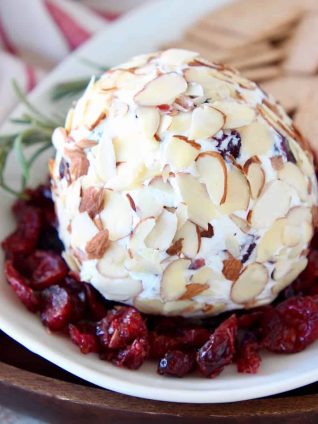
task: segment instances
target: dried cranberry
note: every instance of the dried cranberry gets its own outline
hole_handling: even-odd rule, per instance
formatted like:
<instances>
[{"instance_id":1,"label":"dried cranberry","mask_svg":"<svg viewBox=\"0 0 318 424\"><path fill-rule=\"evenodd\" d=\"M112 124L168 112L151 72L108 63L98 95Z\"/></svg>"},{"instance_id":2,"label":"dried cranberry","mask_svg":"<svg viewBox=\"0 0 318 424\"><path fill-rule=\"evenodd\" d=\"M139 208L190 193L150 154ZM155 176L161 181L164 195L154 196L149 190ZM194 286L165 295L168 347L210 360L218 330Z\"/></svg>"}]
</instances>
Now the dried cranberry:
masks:
<instances>
[{"instance_id":1,"label":"dried cranberry","mask_svg":"<svg viewBox=\"0 0 318 424\"><path fill-rule=\"evenodd\" d=\"M70 322L73 310L73 303L71 297L67 289L58 285L53 285L46 289L41 292L42 305L41 310L41 317L42 323L46 326L52 331L58 331L64 329L67 325Z\"/></svg>"},{"instance_id":2,"label":"dried cranberry","mask_svg":"<svg viewBox=\"0 0 318 424\"><path fill-rule=\"evenodd\" d=\"M188 346L194 348L192 347L198 348L202 346L203 346L203 344L207 342L211 335L211 332L204 328L199 327L197 328L193 328L183 329L179 337L180 343L181 345L186 347Z\"/></svg>"},{"instance_id":3,"label":"dried cranberry","mask_svg":"<svg viewBox=\"0 0 318 424\"><path fill-rule=\"evenodd\" d=\"M278 133L277 133L279 137L279 143L274 146L275 150L279 153L288 161L293 163L297 163L296 162L295 158L290 148L288 140L282 134Z\"/></svg>"},{"instance_id":4,"label":"dried cranberry","mask_svg":"<svg viewBox=\"0 0 318 424\"><path fill-rule=\"evenodd\" d=\"M98 342L97 338L95 334L95 327L87 325L79 325L69 324L68 328L70 337L73 343L77 345L80 349L83 354L87 354L93 352L98 352Z\"/></svg>"},{"instance_id":5,"label":"dried cranberry","mask_svg":"<svg viewBox=\"0 0 318 424\"><path fill-rule=\"evenodd\" d=\"M235 352L235 340L237 329L237 319L235 315L233 315L223 322L215 331L210 338L198 351L196 359L200 371L204 376L212 378L216 377L222 371L224 367L232 362Z\"/></svg>"},{"instance_id":6,"label":"dried cranberry","mask_svg":"<svg viewBox=\"0 0 318 424\"><path fill-rule=\"evenodd\" d=\"M37 245L38 249L55 251L56 252L60 254L64 250L64 246L60 239L59 239L57 230L51 226L47 226L41 231Z\"/></svg>"},{"instance_id":7,"label":"dried cranberry","mask_svg":"<svg viewBox=\"0 0 318 424\"><path fill-rule=\"evenodd\" d=\"M312 294L318 284L318 251L312 250L308 256L308 264L306 268L296 280L292 284L292 289L295 294L299 293L304 294Z\"/></svg>"},{"instance_id":8,"label":"dried cranberry","mask_svg":"<svg viewBox=\"0 0 318 424\"><path fill-rule=\"evenodd\" d=\"M24 255L32 252L36 245L38 240L41 228L42 223L40 211L38 209L31 206L24 206L17 215L18 222L18 226L16 231L10 235L2 242L2 246L7 255L11 257L20 254Z\"/></svg>"},{"instance_id":9,"label":"dried cranberry","mask_svg":"<svg viewBox=\"0 0 318 424\"><path fill-rule=\"evenodd\" d=\"M255 248L257 243L253 242L247 245L246 245L242 253L242 263L245 263L250 257L250 256Z\"/></svg>"},{"instance_id":10,"label":"dried cranberry","mask_svg":"<svg viewBox=\"0 0 318 424\"><path fill-rule=\"evenodd\" d=\"M71 298L72 304L72 310L70 322L76 322L83 319L85 315L87 306L86 293L84 284L80 281L69 276L67 276L60 285L66 288Z\"/></svg>"},{"instance_id":11,"label":"dried cranberry","mask_svg":"<svg viewBox=\"0 0 318 424\"><path fill-rule=\"evenodd\" d=\"M8 282L16 294L26 307L32 312L36 312L39 308L39 300L37 295L28 285L26 280L22 276L14 267L12 261L8 260L5 263L5 275Z\"/></svg>"},{"instance_id":12,"label":"dried cranberry","mask_svg":"<svg viewBox=\"0 0 318 424\"><path fill-rule=\"evenodd\" d=\"M146 338L141 338L133 341L133 343L123 350L121 350L113 361L117 366L124 367L131 369L138 369L142 365L144 361L148 356L149 350L149 346L148 342Z\"/></svg>"},{"instance_id":13,"label":"dried cranberry","mask_svg":"<svg viewBox=\"0 0 318 424\"><path fill-rule=\"evenodd\" d=\"M257 373L261 363L261 358L259 353L260 347L256 337L253 333L248 332L244 332L242 338L237 345L236 361L237 369L239 373L246 373L253 374Z\"/></svg>"},{"instance_id":14,"label":"dried cranberry","mask_svg":"<svg viewBox=\"0 0 318 424\"><path fill-rule=\"evenodd\" d=\"M267 309L263 316L262 325L262 346L270 351L278 353L292 353L301 351L318 338L318 305L309 297L292 297L279 304L276 308L271 307Z\"/></svg>"},{"instance_id":15,"label":"dried cranberry","mask_svg":"<svg viewBox=\"0 0 318 424\"><path fill-rule=\"evenodd\" d=\"M107 349L120 349L124 348L130 344L136 339L142 338L147 336L147 330L145 322L139 312L135 308L120 306L108 311L107 315L97 324L97 334L103 347Z\"/></svg>"},{"instance_id":16,"label":"dried cranberry","mask_svg":"<svg viewBox=\"0 0 318 424\"><path fill-rule=\"evenodd\" d=\"M216 147L223 157L227 154L229 154L235 158L235 159L239 157L240 153L241 145L241 137L239 133L235 130L227 130L223 132L221 134L212 138L216 141Z\"/></svg>"},{"instance_id":17,"label":"dried cranberry","mask_svg":"<svg viewBox=\"0 0 318 424\"><path fill-rule=\"evenodd\" d=\"M54 252L46 251L35 251L29 259L33 266L31 281L31 287L38 290L46 288L50 286L59 282L65 278L68 272L68 268L63 259L60 255Z\"/></svg>"},{"instance_id":18,"label":"dried cranberry","mask_svg":"<svg viewBox=\"0 0 318 424\"><path fill-rule=\"evenodd\" d=\"M195 363L195 355L176 350L170 351L166 353L164 357L159 361L157 370L159 374L178 377L182 377L191 372L194 367Z\"/></svg>"},{"instance_id":19,"label":"dried cranberry","mask_svg":"<svg viewBox=\"0 0 318 424\"><path fill-rule=\"evenodd\" d=\"M87 302L90 315L94 320L98 321L105 317L107 313L107 309L105 305L102 297L93 286L87 283L84 283L84 287L86 292Z\"/></svg>"},{"instance_id":20,"label":"dried cranberry","mask_svg":"<svg viewBox=\"0 0 318 424\"><path fill-rule=\"evenodd\" d=\"M166 353L172 350L178 349L182 348L181 347L179 338L175 337L171 335L158 334L155 332L149 332L150 354L150 358L155 359L159 359L163 357Z\"/></svg>"},{"instance_id":21,"label":"dried cranberry","mask_svg":"<svg viewBox=\"0 0 318 424\"><path fill-rule=\"evenodd\" d=\"M204 266L205 266L205 260L201 258L198 258L191 262L189 269L194 270L196 270Z\"/></svg>"}]
</instances>

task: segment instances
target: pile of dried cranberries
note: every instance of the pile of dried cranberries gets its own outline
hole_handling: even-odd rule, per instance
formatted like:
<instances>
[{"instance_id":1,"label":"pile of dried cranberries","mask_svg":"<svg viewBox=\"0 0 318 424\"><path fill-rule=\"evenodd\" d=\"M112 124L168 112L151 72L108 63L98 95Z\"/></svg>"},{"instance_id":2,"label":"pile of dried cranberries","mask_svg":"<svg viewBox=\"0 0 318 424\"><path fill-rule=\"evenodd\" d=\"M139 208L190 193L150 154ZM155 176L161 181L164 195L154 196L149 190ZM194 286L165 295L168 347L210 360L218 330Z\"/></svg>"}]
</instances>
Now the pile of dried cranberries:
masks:
<instances>
[{"instance_id":1,"label":"pile of dried cranberries","mask_svg":"<svg viewBox=\"0 0 318 424\"><path fill-rule=\"evenodd\" d=\"M8 282L24 305L33 313L38 313L42 322L50 331L66 333L84 354L92 352L98 353L101 359L110 361L118 366L137 370L146 359L158 360L158 374L181 377L196 370L206 377L213 378L219 374L227 364L235 363L239 372L256 373L261 363L260 350L264 349L277 353L292 353L301 351L318 338L318 234L313 240L307 268L298 279L281 294L274 304L249 311L198 320L192 320L179 317L160 317L140 314L135 308L109 302L102 298L92 286L79 280L69 269L61 255L63 248L56 231L57 224L50 189L46 186L41 186L34 190L27 190L29 200L18 200L13 206L12 210L17 222L17 229L3 241L2 246L6 254L5 271Z\"/></svg>"}]
</instances>

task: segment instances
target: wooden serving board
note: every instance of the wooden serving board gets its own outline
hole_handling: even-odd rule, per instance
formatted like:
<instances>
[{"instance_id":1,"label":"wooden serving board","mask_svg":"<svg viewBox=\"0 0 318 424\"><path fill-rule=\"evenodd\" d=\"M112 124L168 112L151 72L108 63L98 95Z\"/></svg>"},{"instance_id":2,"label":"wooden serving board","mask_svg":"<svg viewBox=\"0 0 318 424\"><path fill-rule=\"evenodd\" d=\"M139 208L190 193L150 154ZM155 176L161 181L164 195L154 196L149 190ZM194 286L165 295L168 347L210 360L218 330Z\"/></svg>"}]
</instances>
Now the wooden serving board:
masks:
<instances>
[{"instance_id":1,"label":"wooden serving board","mask_svg":"<svg viewBox=\"0 0 318 424\"><path fill-rule=\"evenodd\" d=\"M312 424L318 421L318 383L284 394L267 398L229 404L180 404L147 400L126 396L98 388L64 371L29 351L8 337L0 331L0 404L20 412L24 412L37 418L45 420L52 424L75 424L87 423L92 420L95 424L138 424L142 422L154 424L207 424L248 423L267 424L272 423L287 424Z\"/></svg>"}]
</instances>

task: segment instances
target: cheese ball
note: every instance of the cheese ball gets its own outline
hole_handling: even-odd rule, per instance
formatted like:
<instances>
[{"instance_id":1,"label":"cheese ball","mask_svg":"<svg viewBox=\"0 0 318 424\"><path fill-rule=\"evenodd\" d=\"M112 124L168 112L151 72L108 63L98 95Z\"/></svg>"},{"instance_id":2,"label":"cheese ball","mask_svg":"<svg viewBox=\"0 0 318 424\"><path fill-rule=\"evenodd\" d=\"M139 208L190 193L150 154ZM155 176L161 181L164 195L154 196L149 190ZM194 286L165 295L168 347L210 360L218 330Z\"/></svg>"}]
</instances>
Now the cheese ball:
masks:
<instances>
[{"instance_id":1,"label":"cheese ball","mask_svg":"<svg viewBox=\"0 0 318 424\"><path fill-rule=\"evenodd\" d=\"M69 111L64 128L57 128L52 136L57 156L49 164L52 181L52 189L59 225L59 235L65 246L64 257L71 268L82 280L90 283L107 299L131 305L145 313L191 317L214 315L230 310L255 307L269 303L304 270L307 264L308 247L314 231L313 217L317 215L317 186L311 152L282 107L256 85L231 68L206 61L195 52L178 49L169 50L139 56L106 72L97 81L93 78L82 96Z\"/></svg>"}]
</instances>

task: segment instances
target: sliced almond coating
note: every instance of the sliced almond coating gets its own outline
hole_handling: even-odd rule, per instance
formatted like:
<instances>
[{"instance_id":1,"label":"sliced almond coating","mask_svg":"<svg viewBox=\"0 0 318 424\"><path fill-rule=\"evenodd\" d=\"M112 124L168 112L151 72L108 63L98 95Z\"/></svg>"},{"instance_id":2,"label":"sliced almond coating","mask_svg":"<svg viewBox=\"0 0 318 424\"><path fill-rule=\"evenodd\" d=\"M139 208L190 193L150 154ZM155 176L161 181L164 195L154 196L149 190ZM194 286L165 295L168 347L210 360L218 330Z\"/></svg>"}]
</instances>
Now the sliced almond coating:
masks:
<instances>
[{"instance_id":1,"label":"sliced almond coating","mask_svg":"<svg viewBox=\"0 0 318 424\"><path fill-rule=\"evenodd\" d=\"M173 243L166 251L166 252L169 256L180 255L181 251L182 251L183 239L178 239L173 242Z\"/></svg>"},{"instance_id":2,"label":"sliced almond coating","mask_svg":"<svg viewBox=\"0 0 318 424\"><path fill-rule=\"evenodd\" d=\"M289 139L289 145L291 149L293 154L297 160L297 163L305 175L310 177L312 176L314 172L314 168L312 160L310 156L306 151L301 148L299 144L295 140L291 139ZM313 145L313 150L315 146Z\"/></svg>"},{"instance_id":3,"label":"sliced almond coating","mask_svg":"<svg viewBox=\"0 0 318 424\"><path fill-rule=\"evenodd\" d=\"M194 161L198 154L200 149L200 145L196 146L192 144L185 138L181 138L174 136L169 140L165 146L165 150L164 152L166 160L175 170L181 170L190 166Z\"/></svg>"},{"instance_id":4,"label":"sliced almond coating","mask_svg":"<svg viewBox=\"0 0 318 424\"><path fill-rule=\"evenodd\" d=\"M251 108L244 104L234 102L218 101L213 103L213 106L219 110L224 114L226 118L224 126L225 129L238 128L251 124L255 118L255 110Z\"/></svg>"},{"instance_id":5,"label":"sliced almond coating","mask_svg":"<svg viewBox=\"0 0 318 424\"><path fill-rule=\"evenodd\" d=\"M176 115L171 117L171 121L169 126L168 127L169 131L173 132L178 134L183 133L188 131L191 125L192 117L192 113L188 112L181 112Z\"/></svg>"},{"instance_id":6,"label":"sliced almond coating","mask_svg":"<svg viewBox=\"0 0 318 424\"><path fill-rule=\"evenodd\" d=\"M186 272L190 265L191 261L187 259L178 259L167 266L163 273L161 283L161 297L166 301L179 299L186 291L187 279Z\"/></svg>"},{"instance_id":7,"label":"sliced almond coating","mask_svg":"<svg viewBox=\"0 0 318 424\"><path fill-rule=\"evenodd\" d=\"M274 138L271 133L269 127L259 122L255 122L247 126L240 128L241 141L242 145L242 152L250 156L259 155L264 155L268 154L274 143Z\"/></svg>"},{"instance_id":8,"label":"sliced almond coating","mask_svg":"<svg viewBox=\"0 0 318 424\"><path fill-rule=\"evenodd\" d=\"M144 106L155 106L165 104L172 104L177 97L181 94L185 92L187 88L187 83L183 77L176 73L167 73L169 74L164 74L147 83L143 89L135 95L134 99L137 104Z\"/></svg>"},{"instance_id":9,"label":"sliced almond coating","mask_svg":"<svg viewBox=\"0 0 318 424\"><path fill-rule=\"evenodd\" d=\"M170 212L164 209L160 216L156 219L156 223L154 227L145 240L146 246L156 249L165 250L170 246L175 235L177 228L177 218L175 214Z\"/></svg>"},{"instance_id":10,"label":"sliced almond coating","mask_svg":"<svg viewBox=\"0 0 318 424\"><path fill-rule=\"evenodd\" d=\"M188 309L192 307L194 302L189 300L178 300L174 301L164 302L163 312L165 315L172 316L177 316L181 314L184 314Z\"/></svg>"},{"instance_id":11,"label":"sliced almond coating","mask_svg":"<svg viewBox=\"0 0 318 424\"><path fill-rule=\"evenodd\" d=\"M130 237L129 245L129 249L132 255L136 252L141 248L145 247L145 240L154 227L156 222L155 218L151 217L149 217L141 220L134 229Z\"/></svg>"},{"instance_id":12,"label":"sliced almond coating","mask_svg":"<svg viewBox=\"0 0 318 424\"><path fill-rule=\"evenodd\" d=\"M160 62L165 65L176 67L180 66L180 65L189 63L192 60L199 55L197 52L190 51L190 50L171 48L164 51L160 54Z\"/></svg>"},{"instance_id":13,"label":"sliced almond coating","mask_svg":"<svg viewBox=\"0 0 318 424\"><path fill-rule=\"evenodd\" d=\"M283 236L287 222L286 218L282 218L277 220L273 223L271 227L261 238L258 243L257 248L257 262L264 262L269 260L273 258L273 257L279 250L284 245Z\"/></svg>"},{"instance_id":14,"label":"sliced almond coating","mask_svg":"<svg viewBox=\"0 0 318 424\"><path fill-rule=\"evenodd\" d=\"M143 298L139 296L138 295L134 302L134 306L141 312L149 314L161 314L163 310L163 302L158 299L153 299Z\"/></svg>"},{"instance_id":15,"label":"sliced almond coating","mask_svg":"<svg viewBox=\"0 0 318 424\"><path fill-rule=\"evenodd\" d=\"M201 181L206 185L208 193L213 203L217 205L224 203L226 197L227 191L227 170L225 162L223 158L219 153L215 152L204 152L199 155L196 161L197 170L200 176Z\"/></svg>"},{"instance_id":16,"label":"sliced almond coating","mask_svg":"<svg viewBox=\"0 0 318 424\"><path fill-rule=\"evenodd\" d=\"M240 274L243 265L241 261L235 258L230 254L229 253L229 258L223 261L223 267L222 272L225 278L231 281L233 281L237 280Z\"/></svg>"},{"instance_id":17,"label":"sliced almond coating","mask_svg":"<svg viewBox=\"0 0 318 424\"><path fill-rule=\"evenodd\" d=\"M100 179L104 182L108 182L108 180L116 175L116 159L113 141L109 138L104 135L98 145L91 149L95 159L94 162L96 172Z\"/></svg>"},{"instance_id":18,"label":"sliced almond coating","mask_svg":"<svg viewBox=\"0 0 318 424\"><path fill-rule=\"evenodd\" d=\"M295 280L302 271L306 268L308 261L308 259L303 257L304 258L301 258L295 263L292 266L283 276L277 279L275 275L276 274L274 271L274 276L275 280L277 280L276 284L272 287L272 291L275 295L285 288Z\"/></svg>"},{"instance_id":19,"label":"sliced almond coating","mask_svg":"<svg viewBox=\"0 0 318 424\"><path fill-rule=\"evenodd\" d=\"M189 221L185 221L187 222L177 231L175 238L177 240L182 239L182 247L181 251L186 257L193 258L196 256L200 249L201 243L201 238L200 234L196 225Z\"/></svg>"},{"instance_id":20,"label":"sliced almond coating","mask_svg":"<svg viewBox=\"0 0 318 424\"><path fill-rule=\"evenodd\" d=\"M129 201L126 196L120 193L113 191L109 190L105 190L105 204L104 208L100 214L101 220L105 228L109 230L109 240L114 241L120 239L129 235L132 229L132 212Z\"/></svg>"},{"instance_id":21,"label":"sliced almond coating","mask_svg":"<svg viewBox=\"0 0 318 424\"><path fill-rule=\"evenodd\" d=\"M189 219L198 225L207 230L208 228L208 223L213 219L219 215L214 205L211 201L207 192L204 186L194 177L190 174L180 173L176 175L176 181L180 191L181 196L183 200L188 207L188 211Z\"/></svg>"},{"instance_id":22,"label":"sliced almond coating","mask_svg":"<svg viewBox=\"0 0 318 424\"><path fill-rule=\"evenodd\" d=\"M284 217L288 211L291 199L291 195L289 185L282 181L278 180L267 184L259 198L257 199L252 212L251 221L251 226L258 229L261 228L269 228L277 218Z\"/></svg>"},{"instance_id":23,"label":"sliced almond coating","mask_svg":"<svg viewBox=\"0 0 318 424\"><path fill-rule=\"evenodd\" d=\"M103 285L99 288L101 292L107 299L115 301L120 301L124 302L134 298L141 293L143 287L141 281L130 278L126 278L120 279L113 278L111 279L107 279L103 281Z\"/></svg>"},{"instance_id":24,"label":"sliced almond coating","mask_svg":"<svg viewBox=\"0 0 318 424\"><path fill-rule=\"evenodd\" d=\"M163 199L159 197L157 193L153 191L147 185L135 191L130 193L134 201L136 207L136 211L139 217L142 219L149 217L156 217L160 215L163 209Z\"/></svg>"},{"instance_id":25,"label":"sliced almond coating","mask_svg":"<svg viewBox=\"0 0 318 424\"><path fill-rule=\"evenodd\" d=\"M231 94L231 86L225 82L218 79L213 76L210 69L206 67L191 67L186 69L184 74L187 81L193 83L197 83L203 88L205 97L214 99L218 99L222 98L227 97Z\"/></svg>"},{"instance_id":26,"label":"sliced almond coating","mask_svg":"<svg viewBox=\"0 0 318 424\"><path fill-rule=\"evenodd\" d=\"M107 184L107 188L115 190L130 190L139 187L143 182L146 177L146 173L147 169L143 163L133 163L135 164L123 162L118 164L116 170L116 175L112 178L108 180Z\"/></svg>"},{"instance_id":27,"label":"sliced almond coating","mask_svg":"<svg viewBox=\"0 0 318 424\"><path fill-rule=\"evenodd\" d=\"M231 215L230 213L230 218L240 229L242 231L245 233L249 233L251 229L250 224L245 220L232 213Z\"/></svg>"},{"instance_id":28,"label":"sliced almond coating","mask_svg":"<svg viewBox=\"0 0 318 424\"><path fill-rule=\"evenodd\" d=\"M318 208L315 204L312 208L312 217L313 225L315 229L318 229Z\"/></svg>"},{"instance_id":29,"label":"sliced almond coating","mask_svg":"<svg viewBox=\"0 0 318 424\"><path fill-rule=\"evenodd\" d=\"M149 107L139 107L136 111L137 121L143 133L148 137L152 137L157 132L160 122L160 114L158 109L157 108Z\"/></svg>"},{"instance_id":30,"label":"sliced almond coating","mask_svg":"<svg viewBox=\"0 0 318 424\"><path fill-rule=\"evenodd\" d=\"M224 114L215 108L207 105L203 105L198 107L192 112L192 116L191 125L189 132L189 137L193 139L200 139L205 138L212 137L224 127L225 119Z\"/></svg>"},{"instance_id":31,"label":"sliced almond coating","mask_svg":"<svg viewBox=\"0 0 318 424\"><path fill-rule=\"evenodd\" d=\"M109 245L109 234L108 230L102 230L97 233L86 245L85 249L88 256L88 259L98 259L102 258L107 249Z\"/></svg>"},{"instance_id":32,"label":"sliced almond coating","mask_svg":"<svg viewBox=\"0 0 318 424\"><path fill-rule=\"evenodd\" d=\"M268 273L266 267L259 263L255 262L247 266L232 286L231 293L231 298L233 302L240 304L249 302L256 298L264 289L268 281Z\"/></svg>"},{"instance_id":33,"label":"sliced almond coating","mask_svg":"<svg viewBox=\"0 0 318 424\"><path fill-rule=\"evenodd\" d=\"M258 198L264 186L265 182L265 173L257 157L254 156L245 163L243 168L249 183L252 197L254 199Z\"/></svg>"},{"instance_id":34,"label":"sliced almond coating","mask_svg":"<svg viewBox=\"0 0 318 424\"><path fill-rule=\"evenodd\" d=\"M214 273L212 269L208 267L202 267L195 273L191 279L191 283L198 284L206 284L215 277Z\"/></svg>"},{"instance_id":35,"label":"sliced almond coating","mask_svg":"<svg viewBox=\"0 0 318 424\"><path fill-rule=\"evenodd\" d=\"M79 206L79 210L82 214L82 212L87 212L92 219L98 214L102 211L104 203L104 189L96 187L89 187L83 191L82 197Z\"/></svg>"},{"instance_id":36,"label":"sliced almond coating","mask_svg":"<svg viewBox=\"0 0 318 424\"><path fill-rule=\"evenodd\" d=\"M76 248L78 247L84 250L86 243L94 237L98 232L97 228L89 216L87 212L83 212L76 215L72 221L71 244L72 247Z\"/></svg>"},{"instance_id":37,"label":"sliced almond coating","mask_svg":"<svg viewBox=\"0 0 318 424\"><path fill-rule=\"evenodd\" d=\"M248 207L250 199L250 192L249 185L245 176L241 171L236 168L232 168L231 172L228 172L227 185L227 189L225 201L220 207L220 211L224 214L229 214L236 211L242 210L246 210Z\"/></svg>"},{"instance_id":38,"label":"sliced almond coating","mask_svg":"<svg viewBox=\"0 0 318 424\"><path fill-rule=\"evenodd\" d=\"M149 183L148 187L150 190L150 192L157 201L168 207L174 207L176 204L176 198L174 190L169 181L164 181L162 177L160 176L155 176Z\"/></svg>"},{"instance_id":39,"label":"sliced almond coating","mask_svg":"<svg viewBox=\"0 0 318 424\"><path fill-rule=\"evenodd\" d=\"M184 203L180 203L177 207L175 212L178 220L177 229L179 230L185 223L188 219L189 217L188 212L188 208Z\"/></svg>"},{"instance_id":40,"label":"sliced almond coating","mask_svg":"<svg viewBox=\"0 0 318 424\"><path fill-rule=\"evenodd\" d=\"M209 285L207 284L193 283L189 283L186 287L186 291L180 298L180 300L183 300L190 299L200 294L209 288Z\"/></svg>"},{"instance_id":41,"label":"sliced almond coating","mask_svg":"<svg viewBox=\"0 0 318 424\"><path fill-rule=\"evenodd\" d=\"M294 247L300 243L305 244L309 242L313 235L312 214L310 208L302 207L303 206L298 206L291 209L286 216L287 224L284 230L283 235L283 241L286 246L290 247Z\"/></svg>"},{"instance_id":42,"label":"sliced almond coating","mask_svg":"<svg viewBox=\"0 0 318 424\"><path fill-rule=\"evenodd\" d=\"M302 200L306 200L308 196L307 189L307 182L304 175L298 167L294 164L290 162L286 162L283 166L278 172L278 177L282 180L294 187Z\"/></svg>"}]
</instances>

